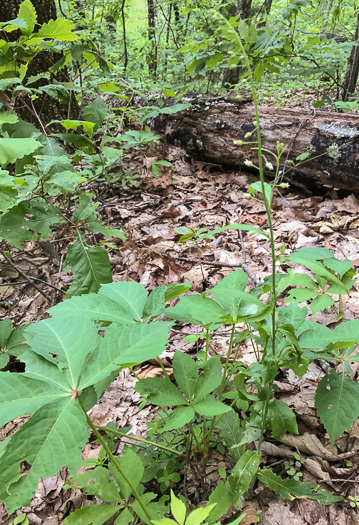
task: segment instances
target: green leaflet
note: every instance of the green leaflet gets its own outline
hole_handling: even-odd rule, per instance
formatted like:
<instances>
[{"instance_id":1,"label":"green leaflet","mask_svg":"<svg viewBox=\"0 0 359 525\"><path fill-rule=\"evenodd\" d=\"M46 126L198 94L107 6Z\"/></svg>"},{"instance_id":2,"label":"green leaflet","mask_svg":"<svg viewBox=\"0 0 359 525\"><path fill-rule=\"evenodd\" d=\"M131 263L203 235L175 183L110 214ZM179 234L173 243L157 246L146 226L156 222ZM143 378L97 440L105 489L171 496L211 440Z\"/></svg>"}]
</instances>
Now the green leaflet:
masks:
<instances>
[{"instance_id":1,"label":"green leaflet","mask_svg":"<svg viewBox=\"0 0 359 525\"><path fill-rule=\"evenodd\" d=\"M60 212L50 205L43 201L38 200L32 201L24 201L13 207L1 216L0 221L0 236L12 245L21 250L23 242L28 241L37 241L40 237L45 239L51 235L52 231L51 226L55 224L62 224L64 221Z\"/></svg>"},{"instance_id":2,"label":"green leaflet","mask_svg":"<svg viewBox=\"0 0 359 525\"><path fill-rule=\"evenodd\" d=\"M3 454L0 459L2 467L0 474L0 499L5 505L10 514L22 505L29 505L38 485L38 479L42 477L46 478L54 475L66 464L73 473L80 467L82 460L82 451L89 437L85 416L77 404L74 398L63 397L41 407L17 432L8 438ZM31 465L31 469L24 475L20 475L20 465L25 460Z\"/></svg>"},{"instance_id":3,"label":"green leaflet","mask_svg":"<svg viewBox=\"0 0 359 525\"><path fill-rule=\"evenodd\" d=\"M94 505L86 506L73 512L67 517L65 518L64 523L66 525L101 525L111 518L121 507L116 506L112 506L100 504L101 505Z\"/></svg>"},{"instance_id":4,"label":"green leaflet","mask_svg":"<svg viewBox=\"0 0 359 525\"><path fill-rule=\"evenodd\" d=\"M306 498L314 500L326 505L330 505L338 501L342 501L342 496L334 496L329 491L323 490L319 490L319 485L315 483L306 483L297 481L293 479L283 479L275 474L271 469L263 469L257 473L257 478L266 485L273 491L281 496L285 500L292 500L296 498Z\"/></svg>"},{"instance_id":5,"label":"green leaflet","mask_svg":"<svg viewBox=\"0 0 359 525\"><path fill-rule=\"evenodd\" d=\"M41 146L41 143L33 138L0 138L0 165L6 166L8 163L13 163L17 160L22 158L26 155L32 153Z\"/></svg>"},{"instance_id":6,"label":"green leaflet","mask_svg":"<svg viewBox=\"0 0 359 525\"><path fill-rule=\"evenodd\" d=\"M325 427L333 444L336 438L353 424L359 416L359 384L351 380L344 372L339 374L333 370L321 380L316 391L315 404L319 418Z\"/></svg>"},{"instance_id":7,"label":"green leaflet","mask_svg":"<svg viewBox=\"0 0 359 525\"><path fill-rule=\"evenodd\" d=\"M72 271L75 275L72 283L66 294L67 299L73 296L98 291L101 285L112 281L112 273L108 253L104 248L98 247L89 247L86 243L85 235L80 231L74 234L76 240L74 244L70 245L66 256L65 263Z\"/></svg>"}]
</instances>

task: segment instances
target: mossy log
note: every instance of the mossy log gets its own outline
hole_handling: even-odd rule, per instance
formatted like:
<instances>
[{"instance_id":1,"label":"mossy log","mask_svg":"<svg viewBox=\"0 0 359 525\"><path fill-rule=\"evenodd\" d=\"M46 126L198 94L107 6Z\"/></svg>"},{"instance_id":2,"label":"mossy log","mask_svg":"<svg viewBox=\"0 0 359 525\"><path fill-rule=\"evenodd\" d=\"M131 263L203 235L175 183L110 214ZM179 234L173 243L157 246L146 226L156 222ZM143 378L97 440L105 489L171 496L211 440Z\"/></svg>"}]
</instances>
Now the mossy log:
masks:
<instances>
[{"instance_id":1,"label":"mossy log","mask_svg":"<svg viewBox=\"0 0 359 525\"><path fill-rule=\"evenodd\" d=\"M278 141L287 146L280 163L280 169L285 172L283 181L291 181L302 188L311 190L326 186L347 190L359 193L359 115L313 110L305 108L294 108L260 107L259 112L260 116L262 143L264 148L276 152ZM257 140L254 128L254 107L250 100L233 100L222 97L197 96L192 102L192 107L179 113L159 117L154 124L155 130L163 134L167 143L182 147L195 159L224 166L248 169L245 164L246 159L258 165L256 144L235 145L235 141L240 140L244 142ZM298 164L297 157L304 153L310 153L306 160L295 167L288 160ZM266 154L267 161L275 165L275 160L272 155ZM246 137L248 133L252 133L251 138Z\"/></svg>"}]
</instances>

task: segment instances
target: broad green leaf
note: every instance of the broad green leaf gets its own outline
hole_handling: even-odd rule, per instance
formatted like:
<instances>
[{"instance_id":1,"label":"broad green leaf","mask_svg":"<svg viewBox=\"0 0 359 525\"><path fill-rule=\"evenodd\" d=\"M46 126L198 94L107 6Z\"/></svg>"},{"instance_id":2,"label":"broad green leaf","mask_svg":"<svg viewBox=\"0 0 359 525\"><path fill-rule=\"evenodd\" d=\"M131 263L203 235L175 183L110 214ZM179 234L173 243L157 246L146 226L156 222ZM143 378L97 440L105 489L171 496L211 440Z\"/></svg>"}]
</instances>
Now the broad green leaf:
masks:
<instances>
[{"instance_id":1,"label":"broad green leaf","mask_svg":"<svg viewBox=\"0 0 359 525\"><path fill-rule=\"evenodd\" d=\"M51 226L54 224L62 224L64 221L60 212L50 205L45 202L38 200L24 201L13 207L1 216L0 221L0 237L4 239L12 245L21 250L23 242L28 241L37 241L40 237L45 239L51 235L52 231Z\"/></svg>"},{"instance_id":2,"label":"broad green leaf","mask_svg":"<svg viewBox=\"0 0 359 525\"><path fill-rule=\"evenodd\" d=\"M67 378L64 374L64 371L59 368L56 363L51 363L51 362L35 352L26 344L27 350L21 355L21 359L26 365L26 371L25 376L33 379L47 383L51 388L55 388L60 393L68 392L71 391L71 387Z\"/></svg>"},{"instance_id":3,"label":"broad green leaf","mask_svg":"<svg viewBox=\"0 0 359 525\"><path fill-rule=\"evenodd\" d=\"M8 123L13 124L17 122L18 122L19 119L17 115L14 111L0 111L0 123L5 124L3 123Z\"/></svg>"},{"instance_id":4,"label":"broad green leaf","mask_svg":"<svg viewBox=\"0 0 359 525\"><path fill-rule=\"evenodd\" d=\"M301 264L309 269L318 276L322 277L329 282L336 284L341 291L342 289L342 293L347 293L347 289L340 280L333 275L321 262L317 261L308 260L304 258L295 258L295 263Z\"/></svg>"},{"instance_id":5,"label":"broad green leaf","mask_svg":"<svg viewBox=\"0 0 359 525\"><path fill-rule=\"evenodd\" d=\"M281 307L277 308L276 312L278 317L278 321L284 324L292 325L295 329L299 329L305 320L308 312L308 309L305 307L300 307L295 303L291 303L285 307Z\"/></svg>"},{"instance_id":6,"label":"broad green leaf","mask_svg":"<svg viewBox=\"0 0 359 525\"><path fill-rule=\"evenodd\" d=\"M348 260L338 260L333 258L329 258L324 260L323 264L328 268L338 273L339 277L342 278L346 272L352 268L352 263Z\"/></svg>"},{"instance_id":7,"label":"broad green leaf","mask_svg":"<svg viewBox=\"0 0 359 525\"><path fill-rule=\"evenodd\" d=\"M208 360L207 364L204 370L198 377L195 388L195 399L200 400L207 397L207 395L214 391L220 384L222 379L222 367L220 359L220 356L214 356Z\"/></svg>"},{"instance_id":8,"label":"broad green leaf","mask_svg":"<svg viewBox=\"0 0 359 525\"><path fill-rule=\"evenodd\" d=\"M118 229L106 226L97 221L93 222L86 222L84 223L84 227L90 231L94 233L100 233L109 238L115 237L124 240L126 239L126 237L123 232L123 231Z\"/></svg>"},{"instance_id":9,"label":"broad green leaf","mask_svg":"<svg viewBox=\"0 0 359 525\"><path fill-rule=\"evenodd\" d=\"M109 502L120 503L122 499L116 486L110 479L110 471L106 468L98 465L95 469L87 470L77 475L75 479L71 481L71 487L82 490L89 495L96 496L104 502Z\"/></svg>"},{"instance_id":10,"label":"broad green leaf","mask_svg":"<svg viewBox=\"0 0 359 525\"><path fill-rule=\"evenodd\" d=\"M260 481L266 485L274 492L279 495L285 500L292 500L296 498L306 498L314 500L324 504L329 505L342 500L342 496L335 496L328 491L324 490L319 490L319 485L315 483L303 482L297 481L293 479L283 479L277 475L270 469L264 469L258 472L257 477Z\"/></svg>"},{"instance_id":11,"label":"broad green leaf","mask_svg":"<svg viewBox=\"0 0 359 525\"><path fill-rule=\"evenodd\" d=\"M205 521L208 516L216 504L207 504L206 507L201 507L196 509L190 513L186 520L186 525L198 525Z\"/></svg>"},{"instance_id":12,"label":"broad green leaf","mask_svg":"<svg viewBox=\"0 0 359 525\"><path fill-rule=\"evenodd\" d=\"M45 191L51 196L56 196L65 193L73 193L79 185L81 183L85 180L79 173L75 173L71 171L63 171L50 176L45 178L43 186Z\"/></svg>"},{"instance_id":13,"label":"broad green leaf","mask_svg":"<svg viewBox=\"0 0 359 525\"><path fill-rule=\"evenodd\" d=\"M82 121L83 120L75 120L65 119L67 120L53 121L49 124L57 122L60 123L67 131L68 129L77 130L81 125L82 127L84 132L91 137L92 136L95 124L94 122L90 122L86 120Z\"/></svg>"},{"instance_id":14,"label":"broad green leaf","mask_svg":"<svg viewBox=\"0 0 359 525\"><path fill-rule=\"evenodd\" d=\"M313 300L310 305L311 311L313 315L314 315L318 312L330 307L334 304L334 299L333 301L332 297L327 294L321 294L323 295L319 295L315 298Z\"/></svg>"},{"instance_id":15,"label":"broad green leaf","mask_svg":"<svg viewBox=\"0 0 359 525\"><path fill-rule=\"evenodd\" d=\"M147 298L148 294L145 288L139 283L127 281L120 281L100 286L99 295L107 297L116 303L121 307L128 312L129 316L137 321L141 320L143 315L143 311Z\"/></svg>"},{"instance_id":16,"label":"broad green leaf","mask_svg":"<svg viewBox=\"0 0 359 525\"><path fill-rule=\"evenodd\" d=\"M66 525L101 525L111 518L120 508L116 506L105 505L101 504L99 505L94 505L86 506L80 509L73 511L69 516L65 518L64 523Z\"/></svg>"},{"instance_id":17,"label":"broad green leaf","mask_svg":"<svg viewBox=\"0 0 359 525\"><path fill-rule=\"evenodd\" d=\"M0 499L5 505L10 514L22 505L30 505L31 498L34 496L40 477L47 478L56 474L66 464L72 474L81 466L82 458L82 451L89 437L85 416L73 397L63 397L55 401L39 408L29 420L14 434L7 439L5 450L1 458L0 487ZM28 472L22 475L20 471L20 465L25 461L30 464L31 468Z\"/></svg>"},{"instance_id":18,"label":"broad green leaf","mask_svg":"<svg viewBox=\"0 0 359 525\"><path fill-rule=\"evenodd\" d=\"M174 308L165 309L165 315L171 319L201 326L207 326L219 322L222 317L226 315L225 310L215 301L203 295L193 295L182 297Z\"/></svg>"},{"instance_id":19,"label":"broad green leaf","mask_svg":"<svg viewBox=\"0 0 359 525\"><path fill-rule=\"evenodd\" d=\"M232 410L231 407L217 400L213 399L208 399L208 400L200 402L195 403L194 406L195 411L204 416L209 416L207 417L214 416L224 414Z\"/></svg>"},{"instance_id":20,"label":"broad green leaf","mask_svg":"<svg viewBox=\"0 0 359 525\"><path fill-rule=\"evenodd\" d=\"M176 386L167 379L163 378L147 378L137 382L135 389L135 391L143 395L147 395L149 402L155 405L164 406L188 405L188 403Z\"/></svg>"},{"instance_id":21,"label":"broad green leaf","mask_svg":"<svg viewBox=\"0 0 359 525\"><path fill-rule=\"evenodd\" d=\"M11 320L7 318L7 319L0 320L0 352L5 350L7 347L7 343L11 333L13 329L13 326Z\"/></svg>"},{"instance_id":22,"label":"broad green leaf","mask_svg":"<svg viewBox=\"0 0 359 525\"><path fill-rule=\"evenodd\" d=\"M24 157L24 156L32 153L41 146L40 142L32 138L0 138L0 165L6 165Z\"/></svg>"},{"instance_id":23,"label":"broad green leaf","mask_svg":"<svg viewBox=\"0 0 359 525\"><path fill-rule=\"evenodd\" d=\"M234 467L228 481L232 491L234 501L237 501L248 490L257 471L259 466L260 457L258 453L254 451L246 450L241 456Z\"/></svg>"},{"instance_id":24,"label":"broad green leaf","mask_svg":"<svg viewBox=\"0 0 359 525\"><path fill-rule=\"evenodd\" d=\"M195 416L195 412L192 407L182 406L183 407L176 408L169 416L166 420L164 427L164 431L168 431L177 429L182 428L192 420Z\"/></svg>"},{"instance_id":25,"label":"broad green leaf","mask_svg":"<svg viewBox=\"0 0 359 525\"><path fill-rule=\"evenodd\" d=\"M179 525L183 525L186 517L186 506L184 502L175 496L175 495L171 489L171 510L172 514L176 520Z\"/></svg>"},{"instance_id":26,"label":"broad green leaf","mask_svg":"<svg viewBox=\"0 0 359 525\"><path fill-rule=\"evenodd\" d=\"M97 329L93 323L88 319L79 316L77 317L70 316L68 317L55 317L38 322L28 327L26 333L30 345L32 350L60 368L67 379L71 388L76 389L78 385L81 372L89 356L94 349L98 341L97 336Z\"/></svg>"},{"instance_id":27,"label":"broad green leaf","mask_svg":"<svg viewBox=\"0 0 359 525\"><path fill-rule=\"evenodd\" d=\"M317 260L321 260L334 259L333 253L328 249L320 247L312 247L308 248L302 248L298 250L292 254L284 257L284 259L294 261L292 262L297 262L298 259L302 260L303 259L313 260L313 261Z\"/></svg>"},{"instance_id":28,"label":"broad green leaf","mask_svg":"<svg viewBox=\"0 0 359 525\"><path fill-rule=\"evenodd\" d=\"M295 288L291 290L290 290L287 296L286 298L285 296L285 301L289 303L292 302L298 303L310 300L318 295L318 291L313 291L312 289L302 288Z\"/></svg>"},{"instance_id":29,"label":"broad green leaf","mask_svg":"<svg viewBox=\"0 0 359 525\"><path fill-rule=\"evenodd\" d=\"M332 333L332 342L350 342L355 343L359 342L359 319L356 319L345 322L340 323L334 330Z\"/></svg>"},{"instance_id":30,"label":"broad green leaf","mask_svg":"<svg viewBox=\"0 0 359 525\"><path fill-rule=\"evenodd\" d=\"M67 19L62 19L58 18L55 20L51 19L48 23L43 24L39 32L34 35L42 38L59 40L62 41L73 41L78 39L76 33L73 33L73 29L75 29L75 24L71 20Z\"/></svg>"},{"instance_id":31,"label":"broad green leaf","mask_svg":"<svg viewBox=\"0 0 359 525\"><path fill-rule=\"evenodd\" d=\"M10 78L6 78L0 79L0 91L6 91L6 90L11 88L16 84L21 84L21 79L16 77L12 77Z\"/></svg>"},{"instance_id":32,"label":"broad green leaf","mask_svg":"<svg viewBox=\"0 0 359 525\"><path fill-rule=\"evenodd\" d=\"M314 350L317 349L321 349L328 345L329 343L334 341L334 332L327 327L323 325L311 321L305 320L296 331L298 337L298 341L301 348Z\"/></svg>"},{"instance_id":33,"label":"broad green leaf","mask_svg":"<svg viewBox=\"0 0 359 525\"><path fill-rule=\"evenodd\" d=\"M124 471L129 475L132 483L137 488L143 476L144 472L144 467L142 462L139 456L132 450L128 449L122 456L116 458L118 462L121 466ZM116 482L120 490L121 495L127 502L133 492L125 480L118 471L113 464L110 464L110 471Z\"/></svg>"},{"instance_id":34,"label":"broad green leaf","mask_svg":"<svg viewBox=\"0 0 359 525\"><path fill-rule=\"evenodd\" d=\"M76 222L80 222L82 221L89 222L93 219L98 217L95 212L98 207L100 203L92 203L93 197L93 193L81 193L79 197L79 203L76 208L73 214L73 217Z\"/></svg>"},{"instance_id":35,"label":"broad green leaf","mask_svg":"<svg viewBox=\"0 0 359 525\"><path fill-rule=\"evenodd\" d=\"M96 149L91 139L85 136L74 133L53 133L53 137L57 137L63 140L67 143L75 146L87 154L92 154L96 153Z\"/></svg>"},{"instance_id":36,"label":"broad green leaf","mask_svg":"<svg viewBox=\"0 0 359 525\"><path fill-rule=\"evenodd\" d=\"M187 354L181 351L177 351L174 355L173 362L173 373L179 387L188 400L191 401L193 397L194 392L196 388L196 383L198 376L198 368L194 360Z\"/></svg>"},{"instance_id":37,"label":"broad green leaf","mask_svg":"<svg viewBox=\"0 0 359 525\"><path fill-rule=\"evenodd\" d=\"M346 430L356 421L359 416L359 384L348 377L344 372L339 374L333 370L323 378L318 385L315 398L315 405L319 417L330 437L332 445L339 435Z\"/></svg>"},{"instance_id":38,"label":"broad green leaf","mask_svg":"<svg viewBox=\"0 0 359 525\"><path fill-rule=\"evenodd\" d=\"M234 461L236 462L239 460L244 448L237 447L231 448L239 444L243 437L243 431L241 427L241 423L238 415L235 411L231 411L224 414L215 425L220 431L220 436L225 442L231 454Z\"/></svg>"},{"instance_id":39,"label":"broad green leaf","mask_svg":"<svg viewBox=\"0 0 359 525\"><path fill-rule=\"evenodd\" d=\"M272 434L275 439L280 440L287 431L293 434L298 434L298 428L295 415L290 409L287 404L280 400L276 399L269 405L269 409L268 416L271 422Z\"/></svg>"},{"instance_id":40,"label":"broad green leaf","mask_svg":"<svg viewBox=\"0 0 359 525\"><path fill-rule=\"evenodd\" d=\"M44 381L31 379L24 374L18 374L7 372L0 372L1 389L0 390L0 426L2 426L20 415L26 414L30 415L43 405L49 403L62 396L58 389L49 387Z\"/></svg>"},{"instance_id":41,"label":"broad green leaf","mask_svg":"<svg viewBox=\"0 0 359 525\"><path fill-rule=\"evenodd\" d=\"M83 389L105 379L113 371L120 368L121 365L136 364L142 363L143 361L157 357L164 351L166 346L168 333L173 324L159 321L148 324L143 324L127 326L119 325L113 325L105 331L105 335L89 358L87 362L81 378L81 384L79 388ZM183 396L180 397L184 400Z\"/></svg>"},{"instance_id":42,"label":"broad green leaf","mask_svg":"<svg viewBox=\"0 0 359 525\"><path fill-rule=\"evenodd\" d=\"M96 128L100 127L104 120L109 115L109 109L107 105L99 95L95 100L85 107L84 107L82 112L83 116L87 121L92 122L96 124Z\"/></svg>"},{"instance_id":43,"label":"broad green leaf","mask_svg":"<svg viewBox=\"0 0 359 525\"><path fill-rule=\"evenodd\" d=\"M218 485L210 495L209 500L209 504L216 504L216 505L211 512L208 519L209 523L214 523L220 518L228 511L232 504L232 499L231 490L229 485L230 484L226 483L222 485Z\"/></svg>"},{"instance_id":44,"label":"broad green leaf","mask_svg":"<svg viewBox=\"0 0 359 525\"><path fill-rule=\"evenodd\" d=\"M151 292L146 301L143 308L143 322L147 322L152 317L156 317L163 313L165 309L165 297L167 285L157 287Z\"/></svg>"},{"instance_id":45,"label":"broad green leaf","mask_svg":"<svg viewBox=\"0 0 359 525\"><path fill-rule=\"evenodd\" d=\"M30 35L33 31L37 20L37 15L36 10L30 0L24 0L20 5L19 11L17 17L26 21L27 29L21 32L26 35Z\"/></svg>"},{"instance_id":46,"label":"broad green leaf","mask_svg":"<svg viewBox=\"0 0 359 525\"><path fill-rule=\"evenodd\" d=\"M76 315L74 316L81 315L95 321L105 321L128 324L134 324L135 322L131 316L131 313L126 310L116 302L103 295L92 293L78 297L75 296L68 300L64 301L53 307L48 311L53 315L59 316Z\"/></svg>"},{"instance_id":47,"label":"broad green leaf","mask_svg":"<svg viewBox=\"0 0 359 525\"><path fill-rule=\"evenodd\" d=\"M288 270L288 274L281 278L278 284L278 293L283 292L289 285L296 286L300 286L319 291L319 286L309 275L301 273L294 273L292 269Z\"/></svg>"},{"instance_id":48,"label":"broad green leaf","mask_svg":"<svg viewBox=\"0 0 359 525\"><path fill-rule=\"evenodd\" d=\"M66 294L66 299L76 295L80 295L92 292L97 292L102 284L109 283L112 281L112 273L108 253L104 248L98 247L87 247L84 234L78 231L74 236L76 240L75 243L69 246L65 261L65 265L71 268L74 278L72 283Z\"/></svg>"},{"instance_id":49,"label":"broad green leaf","mask_svg":"<svg viewBox=\"0 0 359 525\"><path fill-rule=\"evenodd\" d=\"M220 281L211 289L211 293L219 303L234 320L237 318L241 298L238 292L243 292L248 282L248 278L244 271L240 269L238 269L229 274Z\"/></svg>"}]
</instances>

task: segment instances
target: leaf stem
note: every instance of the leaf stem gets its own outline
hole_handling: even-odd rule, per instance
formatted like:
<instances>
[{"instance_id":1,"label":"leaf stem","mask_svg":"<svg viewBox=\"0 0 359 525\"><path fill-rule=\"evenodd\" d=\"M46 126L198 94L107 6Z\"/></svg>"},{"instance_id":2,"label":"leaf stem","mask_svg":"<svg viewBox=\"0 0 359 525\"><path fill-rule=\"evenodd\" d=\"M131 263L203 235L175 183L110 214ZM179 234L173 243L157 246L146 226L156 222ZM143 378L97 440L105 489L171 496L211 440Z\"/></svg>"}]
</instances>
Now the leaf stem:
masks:
<instances>
[{"instance_id":1,"label":"leaf stem","mask_svg":"<svg viewBox=\"0 0 359 525\"><path fill-rule=\"evenodd\" d=\"M87 422L89 426L100 443L106 452L110 461L118 471L130 488L134 496L144 513L150 524L152 519L150 515L146 506L142 500L136 488L127 474L121 466L116 457L114 456L106 442L98 431L96 427L89 417L80 400L77 395L76 400L86 417Z\"/></svg>"}]
</instances>

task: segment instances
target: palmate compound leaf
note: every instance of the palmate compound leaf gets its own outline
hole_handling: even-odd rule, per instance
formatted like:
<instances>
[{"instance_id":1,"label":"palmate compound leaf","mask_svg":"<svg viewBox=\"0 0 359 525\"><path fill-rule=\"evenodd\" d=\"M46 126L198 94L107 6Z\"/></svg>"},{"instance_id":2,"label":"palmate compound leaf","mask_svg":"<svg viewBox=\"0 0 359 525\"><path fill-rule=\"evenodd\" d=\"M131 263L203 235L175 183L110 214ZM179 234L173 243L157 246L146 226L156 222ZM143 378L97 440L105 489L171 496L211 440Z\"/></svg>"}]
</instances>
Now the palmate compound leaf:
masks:
<instances>
[{"instance_id":1,"label":"palmate compound leaf","mask_svg":"<svg viewBox=\"0 0 359 525\"><path fill-rule=\"evenodd\" d=\"M73 383L81 392L80 397L88 410L94 405L121 365L127 362L138 362L158 355L164 350L171 323L157 322L149 324L107 329L104 337L94 336L95 346L90 340L93 334L92 322L87 319L61 316L40 322L30 328L28 337L35 351L28 349L23 353L22 358L26 365L26 372L22 374L1 373L0 406L1 424L21 414L34 414L18 431L1 443L0 499L11 513L20 506L29 504L36 490L39 478L52 476L67 464L74 475L81 464L81 453L89 435L85 417L73 396ZM20 475L20 465L25 461L32 467L24 476ZM47 354L52 349L55 356Z\"/></svg>"},{"instance_id":2,"label":"palmate compound leaf","mask_svg":"<svg viewBox=\"0 0 359 525\"><path fill-rule=\"evenodd\" d=\"M339 374L333 370L323 378L318 385L315 398L315 405L319 417L330 437L332 445L339 435L350 427L356 420L359 416L359 384L351 380L344 372Z\"/></svg>"}]
</instances>

